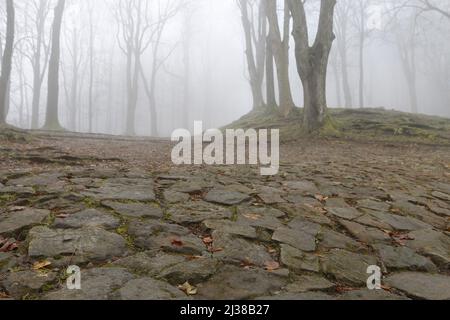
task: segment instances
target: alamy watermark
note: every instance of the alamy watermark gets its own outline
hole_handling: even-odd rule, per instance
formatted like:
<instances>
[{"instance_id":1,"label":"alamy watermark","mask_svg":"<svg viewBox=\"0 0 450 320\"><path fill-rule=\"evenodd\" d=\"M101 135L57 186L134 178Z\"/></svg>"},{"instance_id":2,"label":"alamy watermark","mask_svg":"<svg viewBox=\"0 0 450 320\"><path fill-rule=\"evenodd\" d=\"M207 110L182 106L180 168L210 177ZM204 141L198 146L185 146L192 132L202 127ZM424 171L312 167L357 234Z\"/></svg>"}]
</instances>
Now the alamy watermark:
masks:
<instances>
[{"instance_id":1,"label":"alamy watermark","mask_svg":"<svg viewBox=\"0 0 450 320\"><path fill-rule=\"evenodd\" d=\"M270 129L270 143L269 140L269 130L265 129L258 130L252 129L245 130L241 129L236 130L232 129L225 130L225 135L218 129L210 129L203 132L203 123L197 120L194 124L194 131L192 135L188 129L178 129L174 131L171 138L173 142L179 142L173 149L171 157L174 164L179 165L184 164L193 165L191 164L200 165L204 164L209 165L261 165L260 173L264 176L272 176L278 174L279 170L279 130L275 129Z\"/></svg>"},{"instance_id":2,"label":"alamy watermark","mask_svg":"<svg viewBox=\"0 0 450 320\"><path fill-rule=\"evenodd\" d=\"M68 277L66 281L67 289L70 290L81 290L81 270L78 266L72 265L74 266L69 266L66 272L68 276Z\"/></svg>"},{"instance_id":3,"label":"alamy watermark","mask_svg":"<svg viewBox=\"0 0 450 320\"><path fill-rule=\"evenodd\" d=\"M370 274L367 281L367 288L370 290L380 290L382 289L382 285L381 281L382 279L382 275L381 268L375 265L372 265L367 268L367 274Z\"/></svg>"}]
</instances>

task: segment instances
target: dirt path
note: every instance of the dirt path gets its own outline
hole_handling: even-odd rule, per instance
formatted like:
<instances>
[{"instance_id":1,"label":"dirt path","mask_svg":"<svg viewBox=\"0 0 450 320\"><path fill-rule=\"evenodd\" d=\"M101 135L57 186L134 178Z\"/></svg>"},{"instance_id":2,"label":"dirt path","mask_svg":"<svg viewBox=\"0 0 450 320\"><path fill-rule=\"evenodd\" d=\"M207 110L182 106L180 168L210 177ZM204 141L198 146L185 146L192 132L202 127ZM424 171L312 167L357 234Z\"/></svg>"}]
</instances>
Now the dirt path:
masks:
<instances>
[{"instance_id":1,"label":"dirt path","mask_svg":"<svg viewBox=\"0 0 450 320\"><path fill-rule=\"evenodd\" d=\"M273 177L261 177L257 167L174 167L170 160L171 144L165 140L125 139L36 136L31 143L1 143L0 151L0 297L20 299L248 299L259 298L282 299L450 299L450 148L442 146L367 143L332 140L301 141L282 146L280 175ZM366 284L368 266L379 266L383 274L383 290L369 291ZM82 290L66 289L66 268L70 265L80 266L82 275Z\"/></svg>"}]
</instances>

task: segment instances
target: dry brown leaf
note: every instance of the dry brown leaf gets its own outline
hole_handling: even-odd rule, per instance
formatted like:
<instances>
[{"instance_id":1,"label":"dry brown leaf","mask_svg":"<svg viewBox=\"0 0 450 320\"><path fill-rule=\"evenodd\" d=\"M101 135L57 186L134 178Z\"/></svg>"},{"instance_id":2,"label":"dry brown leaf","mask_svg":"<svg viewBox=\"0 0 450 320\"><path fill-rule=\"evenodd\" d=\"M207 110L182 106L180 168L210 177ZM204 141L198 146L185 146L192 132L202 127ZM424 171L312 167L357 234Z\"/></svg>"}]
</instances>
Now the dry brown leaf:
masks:
<instances>
[{"instance_id":1,"label":"dry brown leaf","mask_svg":"<svg viewBox=\"0 0 450 320\"><path fill-rule=\"evenodd\" d=\"M325 196L318 194L316 195L315 196L316 200L321 201L319 202L323 202L329 199L330 198Z\"/></svg>"},{"instance_id":2,"label":"dry brown leaf","mask_svg":"<svg viewBox=\"0 0 450 320\"><path fill-rule=\"evenodd\" d=\"M278 270L280 268L280 264L278 262L274 261L269 261L265 263L265 268L266 270L271 272L274 271Z\"/></svg>"},{"instance_id":3,"label":"dry brown leaf","mask_svg":"<svg viewBox=\"0 0 450 320\"><path fill-rule=\"evenodd\" d=\"M9 252L18 249L18 245L16 240L14 239L10 239L0 238L0 252Z\"/></svg>"},{"instance_id":4,"label":"dry brown leaf","mask_svg":"<svg viewBox=\"0 0 450 320\"><path fill-rule=\"evenodd\" d=\"M256 221L261 219L262 217L261 215L254 213L250 213L248 214L244 214L243 216L248 219L251 220Z\"/></svg>"},{"instance_id":5,"label":"dry brown leaf","mask_svg":"<svg viewBox=\"0 0 450 320\"><path fill-rule=\"evenodd\" d=\"M179 239L172 239L171 244L174 246L180 247L184 246L184 243Z\"/></svg>"},{"instance_id":6,"label":"dry brown leaf","mask_svg":"<svg viewBox=\"0 0 450 320\"><path fill-rule=\"evenodd\" d=\"M212 247L208 248L208 251L212 253L220 252L223 251L223 248L217 248Z\"/></svg>"},{"instance_id":7,"label":"dry brown leaf","mask_svg":"<svg viewBox=\"0 0 450 320\"><path fill-rule=\"evenodd\" d=\"M203 243L207 245L209 245L213 243L213 238L211 237L204 237L203 239Z\"/></svg>"},{"instance_id":8,"label":"dry brown leaf","mask_svg":"<svg viewBox=\"0 0 450 320\"><path fill-rule=\"evenodd\" d=\"M51 265L52 264L51 262L47 260L45 260L38 262L34 263L33 268L35 270L39 270Z\"/></svg>"},{"instance_id":9,"label":"dry brown leaf","mask_svg":"<svg viewBox=\"0 0 450 320\"><path fill-rule=\"evenodd\" d=\"M186 282L182 285L180 285L177 287L188 295L196 295L197 293L197 289L196 287L191 285L189 282Z\"/></svg>"},{"instance_id":10,"label":"dry brown leaf","mask_svg":"<svg viewBox=\"0 0 450 320\"><path fill-rule=\"evenodd\" d=\"M8 299L11 297L9 296L4 292L0 292L0 299Z\"/></svg>"}]
</instances>

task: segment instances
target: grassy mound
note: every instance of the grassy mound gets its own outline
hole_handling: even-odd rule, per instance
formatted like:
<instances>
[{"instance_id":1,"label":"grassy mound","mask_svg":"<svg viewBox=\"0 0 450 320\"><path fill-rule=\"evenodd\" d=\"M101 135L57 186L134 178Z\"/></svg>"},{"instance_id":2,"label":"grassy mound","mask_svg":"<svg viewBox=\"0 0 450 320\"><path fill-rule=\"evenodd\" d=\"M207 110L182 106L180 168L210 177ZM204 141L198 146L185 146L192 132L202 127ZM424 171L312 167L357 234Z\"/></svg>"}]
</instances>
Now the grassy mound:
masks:
<instances>
[{"instance_id":1,"label":"grassy mound","mask_svg":"<svg viewBox=\"0 0 450 320\"><path fill-rule=\"evenodd\" d=\"M0 125L0 142L4 142L23 143L29 142L31 140L31 136L24 130L12 126L6 125Z\"/></svg>"},{"instance_id":2,"label":"grassy mound","mask_svg":"<svg viewBox=\"0 0 450 320\"><path fill-rule=\"evenodd\" d=\"M319 133L321 137L354 139L359 140L391 141L438 144L450 144L450 119L442 118L433 116L419 115L381 109L329 109L329 114L325 125ZM281 116L275 109L261 108L246 115L226 127L232 129L246 129L250 128L259 129L280 129L281 140L285 142L305 137L301 126L303 109L296 109L288 119Z\"/></svg>"}]
</instances>

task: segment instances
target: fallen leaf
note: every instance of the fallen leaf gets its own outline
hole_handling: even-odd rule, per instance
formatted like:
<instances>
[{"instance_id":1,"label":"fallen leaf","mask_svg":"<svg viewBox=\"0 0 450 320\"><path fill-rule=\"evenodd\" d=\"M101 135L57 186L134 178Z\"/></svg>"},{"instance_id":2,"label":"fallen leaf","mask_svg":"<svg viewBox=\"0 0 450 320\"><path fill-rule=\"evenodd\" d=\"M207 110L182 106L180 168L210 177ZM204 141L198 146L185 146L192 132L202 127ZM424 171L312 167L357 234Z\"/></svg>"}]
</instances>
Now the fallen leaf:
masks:
<instances>
[{"instance_id":1,"label":"fallen leaf","mask_svg":"<svg viewBox=\"0 0 450 320\"><path fill-rule=\"evenodd\" d=\"M60 214L55 217L59 218L64 219L70 216L67 214Z\"/></svg>"},{"instance_id":2,"label":"fallen leaf","mask_svg":"<svg viewBox=\"0 0 450 320\"><path fill-rule=\"evenodd\" d=\"M201 256L194 256L190 255L192 256L188 256L185 258L189 261L198 260L198 259L202 259L205 257Z\"/></svg>"},{"instance_id":3,"label":"fallen leaf","mask_svg":"<svg viewBox=\"0 0 450 320\"><path fill-rule=\"evenodd\" d=\"M0 299L8 299L11 297L9 296L5 293L4 292L0 292Z\"/></svg>"},{"instance_id":4,"label":"fallen leaf","mask_svg":"<svg viewBox=\"0 0 450 320\"><path fill-rule=\"evenodd\" d=\"M255 266L254 265L251 261L250 263L250 261L247 257L245 260L241 261L241 267L243 267L245 269L249 269Z\"/></svg>"},{"instance_id":5,"label":"fallen leaf","mask_svg":"<svg viewBox=\"0 0 450 320\"><path fill-rule=\"evenodd\" d=\"M0 241L0 252L9 252L18 249L18 245L16 240L14 239L9 239L1 238Z\"/></svg>"},{"instance_id":6,"label":"fallen leaf","mask_svg":"<svg viewBox=\"0 0 450 320\"><path fill-rule=\"evenodd\" d=\"M209 245L213 243L213 238L211 237L207 237L203 238L203 243L207 245Z\"/></svg>"},{"instance_id":7,"label":"fallen leaf","mask_svg":"<svg viewBox=\"0 0 450 320\"><path fill-rule=\"evenodd\" d=\"M277 253L277 250L275 248L269 247L268 249L268 253L272 254Z\"/></svg>"},{"instance_id":8,"label":"fallen leaf","mask_svg":"<svg viewBox=\"0 0 450 320\"><path fill-rule=\"evenodd\" d=\"M38 262L37 262L33 265L33 269L35 270L39 270L51 265L52 263L50 261L46 260Z\"/></svg>"},{"instance_id":9,"label":"fallen leaf","mask_svg":"<svg viewBox=\"0 0 450 320\"><path fill-rule=\"evenodd\" d=\"M217 248L212 247L208 248L208 251L212 253L220 252L223 251L223 248Z\"/></svg>"},{"instance_id":10,"label":"fallen leaf","mask_svg":"<svg viewBox=\"0 0 450 320\"><path fill-rule=\"evenodd\" d=\"M188 295L196 295L197 293L197 288L195 287L188 283L190 282L186 282L182 285L181 285L177 287Z\"/></svg>"},{"instance_id":11,"label":"fallen leaf","mask_svg":"<svg viewBox=\"0 0 450 320\"><path fill-rule=\"evenodd\" d=\"M248 219L251 220L256 221L261 219L262 217L261 215L253 213L248 213L250 214L244 214L243 216Z\"/></svg>"},{"instance_id":12,"label":"fallen leaf","mask_svg":"<svg viewBox=\"0 0 450 320\"><path fill-rule=\"evenodd\" d=\"M280 268L280 264L278 262L274 261L269 261L265 263L265 268L266 270L271 272L274 271L278 270Z\"/></svg>"},{"instance_id":13,"label":"fallen leaf","mask_svg":"<svg viewBox=\"0 0 450 320\"><path fill-rule=\"evenodd\" d=\"M316 195L315 196L316 200L321 201L319 202L323 202L329 199L330 198L325 196L318 194Z\"/></svg>"},{"instance_id":14,"label":"fallen leaf","mask_svg":"<svg viewBox=\"0 0 450 320\"><path fill-rule=\"evenodd\" d=\"M26 207L20 206L14 206L12 207L8 210L12 212L17 211L21 211L26 209Z\"/></svg>"},{"instance_id":15,"label":"fallen leaf","mask_svg":"<svg viewBox=\"0 0 450 320\"><path fill-rule=\"evenodd\" d=\"M175 246L180 247L184 246L184 243L179 239L173 239L171 242L172 245Z\"/></svg>"}]
</instances>

